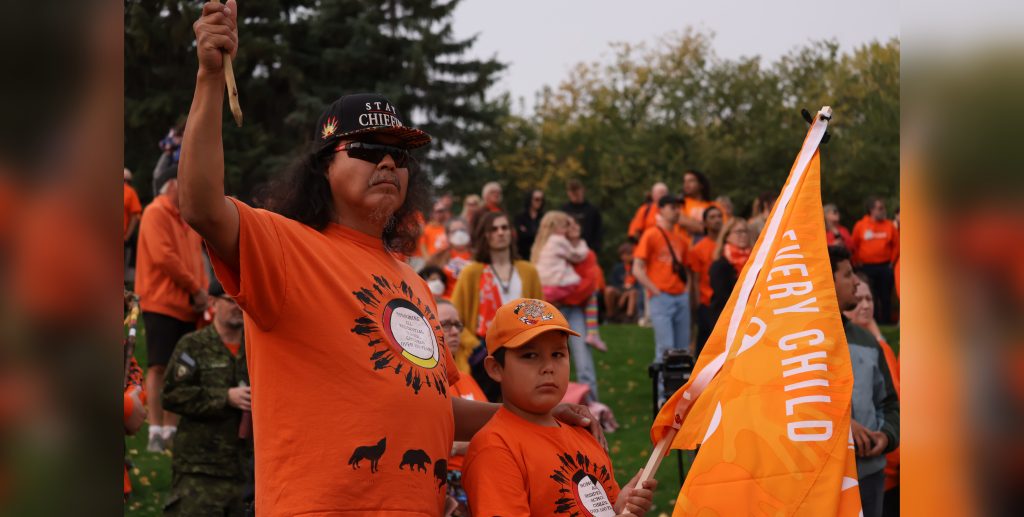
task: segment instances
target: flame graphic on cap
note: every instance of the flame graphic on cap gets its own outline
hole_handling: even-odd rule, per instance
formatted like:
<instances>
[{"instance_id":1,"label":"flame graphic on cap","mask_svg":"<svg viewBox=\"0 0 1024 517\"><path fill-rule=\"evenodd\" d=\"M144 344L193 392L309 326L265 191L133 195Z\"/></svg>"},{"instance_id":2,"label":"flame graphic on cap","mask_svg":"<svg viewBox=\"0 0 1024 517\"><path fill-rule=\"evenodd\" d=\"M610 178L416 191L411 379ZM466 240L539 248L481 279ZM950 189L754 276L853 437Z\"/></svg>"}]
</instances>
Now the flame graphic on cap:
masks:
<instances>
[{"instance_id":1,"label":"flame graphic on cap","mask_svg":"<svg viewBox=\"0 0 1024 517\"><path fill-rule=\"evenodd\" d=\"M544 304L536 300L527 300L517 305L513 310L514 314L518 315L523 314L517 319L527 325L533 325L539 322L551 320L555 317L550 313L545 313L546 308Z\"/></svg>"},{"instance_id":2,"label":"flame graphic on cap","mask_svg":"<svg viewBox=\"0 0 1024 517\"><path fill-rule=\"evenodd\" d=\"M332 116L327 119L323 126L321 133L322 139L326 139L334 134L337 128L337 118Z\"/></svg>"}]
</instances>

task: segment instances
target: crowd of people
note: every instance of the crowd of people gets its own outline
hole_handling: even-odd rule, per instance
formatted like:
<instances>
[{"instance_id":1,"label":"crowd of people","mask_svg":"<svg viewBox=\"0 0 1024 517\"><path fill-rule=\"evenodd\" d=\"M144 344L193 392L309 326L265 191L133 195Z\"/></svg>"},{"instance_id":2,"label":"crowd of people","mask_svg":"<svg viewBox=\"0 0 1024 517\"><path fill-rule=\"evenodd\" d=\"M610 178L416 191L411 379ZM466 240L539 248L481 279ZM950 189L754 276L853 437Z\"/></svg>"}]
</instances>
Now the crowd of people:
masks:
<instances>
[{"instance_id":1,"label":"crowd of people","mask_svg":"<svg viewBox=\"0 0 1024 517\"><path fill-rule=\"evenodd\" d=\"M543 189L528 190L520 213L507 211L500 182L485 183L477 195L432 194L410 151L430 144L430 135L404 124L396 106L379 94L345 95L326 108L314 127L306 156L250 204L225 194L222 136L223 58L238 47L233 4L206 4L196 27L199 72L189 122L161 140L152 202L143 209L125 168L125 249L137 240L134 287L142 309L148 361L144 383L133 382L132 402L144 384L145 408L125 405L126 430L146 412L150 451L173 450L173 482L165 512L182 515L241 514L255 502L268 515L387 509L432 515L465 515L469 511L555 513L546 504L564 488L546 478L602 486L601 496L572 503L641 515L649 508L655 483L618 485L600 441L617 426L611 408L602 403L594 355L617 345L601 338L600 321L653 326L655 361L674 349L700 354L775 203L772 194L758 196L749 219L736 214L728 196L713 198L709 176L693 168L654 184L622 236L606 235L601 209L587 201L585 184L574 178L565 184L566 204L549 211ZM887 220L885 202L874 197L852 232L843 227L835 205L824 207L828 243L848 253L859 275L847 318L873 340L882 340L878 325L894 322L891 300L898 270L898 221ZM896 440L879 429L893 418L868 402L859 410L855 394L856 440L877 456ZM618 238L617 261L606 276L597 259L604 239ZM538 496L524 501L513 485ZM551 454L573 457L553 465ZM575 383L569 383L569 360L575 372Z\"/></svg>"}]
</instances>

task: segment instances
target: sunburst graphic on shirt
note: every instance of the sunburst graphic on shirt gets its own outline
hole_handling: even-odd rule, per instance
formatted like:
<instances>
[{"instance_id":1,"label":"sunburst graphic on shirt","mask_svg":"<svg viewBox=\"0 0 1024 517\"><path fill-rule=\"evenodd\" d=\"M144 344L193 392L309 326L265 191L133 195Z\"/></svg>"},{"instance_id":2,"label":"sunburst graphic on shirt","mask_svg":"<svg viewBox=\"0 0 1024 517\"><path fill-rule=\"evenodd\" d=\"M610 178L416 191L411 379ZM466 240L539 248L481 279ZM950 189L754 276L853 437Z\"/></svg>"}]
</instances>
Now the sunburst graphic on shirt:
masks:
<instances>
[{"instance_id":1,"label":"sunburst graphic on shirt","mask_svg":"<svg viewBox=\"0 0 1024 517\"><path fill-rule=\"evenodd\" d=\"M560 497L554 502L554 513L585 517L615 517L615 512L604 485L611 480L611 475L606 466L593 462L582 452L577 451L575 458L569 452L558 455L560 465L549 478L561 486L559 490Z\"/></svg>"},{"instance_id":2,"label":"sunburst graphic on shirt","mask_svg":"<svg viewBox=\"0 0 1024 517\"><path fill-rule=\"evenodd\" d=\"M435 315L426 302L418 296L405 281L395 284L383 277L371 274L373 283L352 293L363 306L364 315L355 319L351 332L367 340L367 358L375 371L396 376L400 382L417 394L423 392L432 393L447 398L447 367L442 358L445 351L442 331Z\"/></svg>"}]
</instances>

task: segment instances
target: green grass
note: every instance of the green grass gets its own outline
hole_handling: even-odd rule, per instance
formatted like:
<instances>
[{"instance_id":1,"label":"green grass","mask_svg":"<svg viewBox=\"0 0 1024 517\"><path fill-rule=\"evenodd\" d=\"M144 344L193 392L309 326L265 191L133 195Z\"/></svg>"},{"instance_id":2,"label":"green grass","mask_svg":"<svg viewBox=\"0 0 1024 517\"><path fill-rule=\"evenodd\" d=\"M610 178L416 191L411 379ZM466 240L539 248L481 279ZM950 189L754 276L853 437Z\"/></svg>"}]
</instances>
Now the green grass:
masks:
<instances>
[{"instance_id":1,"label":"green grass","mask_svg":"<svg viewBox=\"0 0 1024 517\"><path fill-rule=\"evenodd\" d=\"M598 374L601 401L611 407L620 425L618 431L608 435L610 453L618 482L625 483L646 464L652 448L649 438L649 430L652 420L651 381L646 370L654 354L652 329L629 325L606 325L601 327L601 334L609 349L606 353L594 351L594 358ZM135 468L132 473L134 492L132 499L127 503L125 513L134 517L155 516L161 513L163 501L170 488L170 455L145 452L149 432L144 428L136 436L127 438L127 454ZM681 484L678 474L677 460L674 451L672 457L665 459L658 473L659 486L654 499L655 508L650 515L657 516L663 512L670 514ZM882 327L882 332L897 354L899 349L899 327ZM141 365L145 364L144 336L140 336L136 354Z\"/></svg>"},{"instance_id":2,"label":"green grass","mask_svg":"<svg viewBox=\"0 0 1024 517\"><path fill-rule=\"evenodd\" d=\"M132 466L130 473L133 490L133 494L125 506L125 514L135 517L147 517L161 515L164 501L171 487L171 453L151 453L146 451L148 440L148 425L144 425L135 436L126 437L126 454ZM145 369L146 362L145 331L140 317L139 326L140 331L135 350L135 356L139 364Z\"/></svg>"}]
</instances>

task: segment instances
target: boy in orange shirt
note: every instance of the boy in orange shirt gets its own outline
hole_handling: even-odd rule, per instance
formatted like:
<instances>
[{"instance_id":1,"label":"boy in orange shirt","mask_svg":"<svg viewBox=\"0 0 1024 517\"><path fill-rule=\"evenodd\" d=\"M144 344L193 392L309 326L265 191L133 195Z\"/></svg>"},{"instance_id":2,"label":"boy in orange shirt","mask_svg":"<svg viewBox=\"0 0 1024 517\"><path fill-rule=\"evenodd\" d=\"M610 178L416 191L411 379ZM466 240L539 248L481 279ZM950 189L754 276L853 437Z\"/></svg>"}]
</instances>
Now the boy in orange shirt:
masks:
<instances>
[{"instance_id":1,"label":"boy in orange shirt","mask_svg":"<svg viewBox=\"0 0 1024 517\"><path fill-rule=\"evenodd\" d=\"M569 360L568 335L575 335L564 316L550 304L540 300L520 298L500 306L484 340L489 354L484 363L488 376L501 384L503 405L494 416L473 438L466 456L463 481L468 496L470 509L474 515L552 515L558 513L600 516L614 516L627 512L641 517L650 509L656 480L645 481L642 488L635 487L639 473L620 491L607 453L589 433L559 424L550 412L565 396L569 380Z\"/></svg>"}]
</instances>

